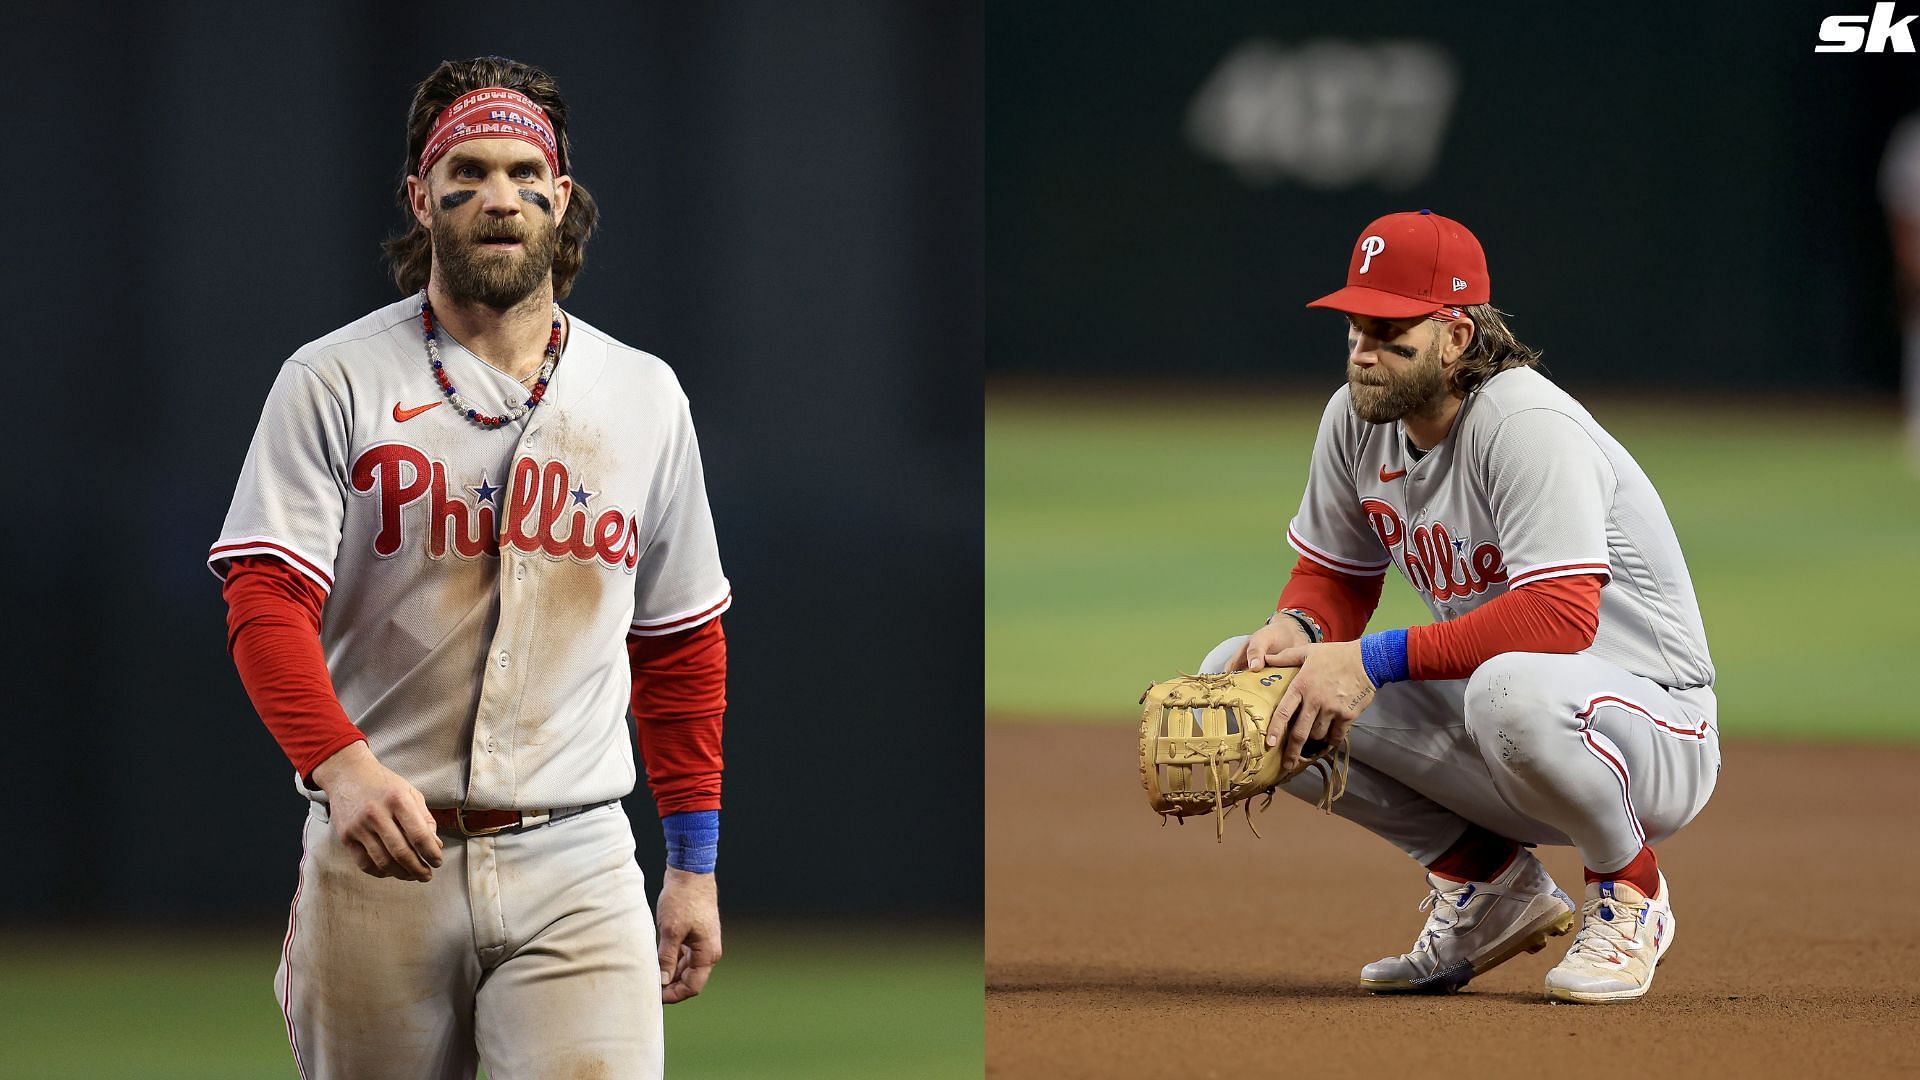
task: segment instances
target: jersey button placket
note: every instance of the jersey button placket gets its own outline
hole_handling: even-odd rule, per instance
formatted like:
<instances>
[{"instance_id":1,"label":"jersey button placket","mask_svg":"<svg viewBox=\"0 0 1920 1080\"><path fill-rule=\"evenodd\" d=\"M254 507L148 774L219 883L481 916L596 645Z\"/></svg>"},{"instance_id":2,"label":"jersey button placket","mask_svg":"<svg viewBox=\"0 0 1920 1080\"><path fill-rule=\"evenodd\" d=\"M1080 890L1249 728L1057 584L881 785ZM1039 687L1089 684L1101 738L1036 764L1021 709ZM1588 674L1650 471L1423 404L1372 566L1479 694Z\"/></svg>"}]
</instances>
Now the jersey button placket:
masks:
<instances>
[{"instance_id":1,"label":"jersey button placket","mask_svg":"<svg viewBox=\"0 0 1920 1080\"><path fill-rule=\"evenodd\" d=\"M500 599L499 617L483 689L480 717L486 733L476 730L474 748L487 757L490 766L483 771L476 765L468 791L483 790L486 797L500 803L512 798L519 787L518 748L515 737L520 703L525 695L525 665L532 643L533 628L526 615L535 609L540 577L537 556L503 542L497 587ZM524 421L528 425L520 431L512 458L532 457L538 431L534 417L553 404L550 397Z\"/></svg>"}]
</instances>

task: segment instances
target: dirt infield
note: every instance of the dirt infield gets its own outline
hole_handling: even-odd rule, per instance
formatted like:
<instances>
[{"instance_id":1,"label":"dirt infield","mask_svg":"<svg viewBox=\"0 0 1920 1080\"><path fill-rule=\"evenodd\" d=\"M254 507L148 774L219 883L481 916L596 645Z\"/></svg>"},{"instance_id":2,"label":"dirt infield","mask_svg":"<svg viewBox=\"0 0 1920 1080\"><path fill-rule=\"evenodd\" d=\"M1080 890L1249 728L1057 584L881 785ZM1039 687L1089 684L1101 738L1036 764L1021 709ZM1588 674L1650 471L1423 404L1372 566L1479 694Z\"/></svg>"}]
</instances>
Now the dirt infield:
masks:
<instances>
[{"instance_id":1,"label":"dirt infield","mask_svg":"<svg viewBox=\"0 0 1920 1080\"><path fill-rule=\"evenodd\" d=\"M1608 1007L1550 1005L1541 982L1570 939L1554 939L1543 953L1517 958L1451 997L1376 997L1354 984L1361 964L1407 948L1422 922L1423 880L1415 865L1360 829L1284 796L1255 820L1266 839L1255 839L1237 816L1218 846L1211 818L1161 829L1138 788L1137 750L1126 726L987 725L986 1002L989 1077L1163 1077L1463 1075L1477 1078L1571 1074L1576 1067L1637 1076L1920 1076L1920 849L1914 836L1920 748L1815 748L1736 743L1726 748L1722 780L1710 805L1686 831L1659 848L1676 902L1676 942L1645 1000ZM1541 849L1542 859L1570 892L1581 881L1578 857L1569 849Z\"/></svg>"}]
</instances>

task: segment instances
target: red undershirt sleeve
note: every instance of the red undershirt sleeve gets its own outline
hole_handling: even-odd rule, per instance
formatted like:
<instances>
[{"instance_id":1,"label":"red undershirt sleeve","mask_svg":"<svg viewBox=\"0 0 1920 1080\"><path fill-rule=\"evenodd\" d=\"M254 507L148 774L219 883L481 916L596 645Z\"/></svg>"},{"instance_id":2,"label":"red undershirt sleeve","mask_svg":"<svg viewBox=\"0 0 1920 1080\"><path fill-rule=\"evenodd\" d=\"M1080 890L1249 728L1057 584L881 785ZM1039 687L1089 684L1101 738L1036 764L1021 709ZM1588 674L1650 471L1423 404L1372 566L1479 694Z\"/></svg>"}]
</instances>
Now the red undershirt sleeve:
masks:
<instances>
[{"instance_id":1,"label":"red undershirt sleeve","mask_svg":"<svg viewBox=\"0 0 1920 1080\"><path fill-rule=\"evenodd\" d=\"M1310 614L1321 626L1326 641L1345 641L1358 639L1377 607L1384 583L1384 573L1362 576L1341 573L1301 556L1297 561L1279 599L1277 609L1296 608Z\"/></svg>"},{"instance_id":2,"label":"red undershirt sleeve","mask_svg":"<svg viewBox=\"0 0 1920 1080\"><path fill-rule=\"evenodd\" d=\"M302 778L333 754L366 736L346 717L333 688L319 637L325 595L319 585L276 557L242 555L231 560L222 593L228 605L228 648L241 680L259 716Z\"/></svg>"},{"instance_id":3,"label":"red undershirt sleeve","mask_svg":"<svg viewBox=\"0 0 1920 1080\"><path fill-rule=\"evenodd\" d=\"M1602 575L1586 574L1542 580L1515 588L1454 620L1409 628L1407 635L1408 677L1417 680L1466 678L1490 658L1508 652L1575 654L1591 646L1598 628L1601 590L1607 579Z\"/></svg>"},{"instance_id":4,"label":"red undershirt sleeve","mask_svg":"<svg viewBox=\"0 0 1920 1080\"><path fill-rule=\"evenodd\" d=\"M632 682L631 705L639 749L659 815L721 808L722 742L727 656L725 634L717 616L697 627L657 636L630 635L627 644Z\"/></svg>"}]
</instances>

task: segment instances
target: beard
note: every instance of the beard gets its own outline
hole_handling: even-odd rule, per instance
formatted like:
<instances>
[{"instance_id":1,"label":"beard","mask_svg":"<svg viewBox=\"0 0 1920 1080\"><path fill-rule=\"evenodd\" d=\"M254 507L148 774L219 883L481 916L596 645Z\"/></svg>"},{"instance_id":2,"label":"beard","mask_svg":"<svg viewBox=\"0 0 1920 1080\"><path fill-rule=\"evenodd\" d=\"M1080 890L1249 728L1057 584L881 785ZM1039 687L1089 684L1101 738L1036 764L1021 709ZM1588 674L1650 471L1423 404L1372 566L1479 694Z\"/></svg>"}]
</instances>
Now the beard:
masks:
<instances>
[{"instance_id":1,"label":"beard","mask_svg":"<svg viewBox=\"0 0 1920 1080\"><path fill-rule=\"evenodd\" d=\"M1427 410L1447 393L1445 375L1440 359L1441 341L1437 339L1410 364L1397 373L1388 372L1383 364L1365 373L1366 382L1362 382L1362 373L1349 365L1348 373L1351 403L1357 416L1371 424L1387 424Z\"/></svg>"},{"instance_id":2,"label":"beard","mask_svg":"<svg viewBox=\"0 0 1920 1080\"><path fill-rule=\"evenodd\" d=\"M503 312L526 300L550 279L558 247L558 223L552 220L524 219L518 223L485 219L470 227L461 227L450 214L435 214L431 229L432 257L445 290L457 301L483 304ZM487 239L510 238L522 242L518 251L489 248Z\"/></svg>"}]
</instances>

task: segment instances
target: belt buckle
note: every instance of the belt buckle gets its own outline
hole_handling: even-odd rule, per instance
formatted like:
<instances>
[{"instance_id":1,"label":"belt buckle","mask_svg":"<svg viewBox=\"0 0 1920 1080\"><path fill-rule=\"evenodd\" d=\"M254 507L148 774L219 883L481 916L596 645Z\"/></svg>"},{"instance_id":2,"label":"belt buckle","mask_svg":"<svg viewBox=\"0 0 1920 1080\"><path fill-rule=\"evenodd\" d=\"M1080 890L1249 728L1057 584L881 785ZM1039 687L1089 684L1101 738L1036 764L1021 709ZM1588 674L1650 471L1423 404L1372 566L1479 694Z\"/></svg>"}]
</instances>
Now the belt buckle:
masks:
<instances>
[{"instance_id":1,"label":"belt buckle","mask_svg":"<svg viewBox=\"0 0 1920 1080\"><path fill-rule=\"evenodd\" d=\"M456 822L462 836L467 837L477 837L497 834L515 827L518 823L486 827L476 829L469 827L465 820L465 815L468 808L463 804L455 808Z\"/></svg>"}]
</instances>

